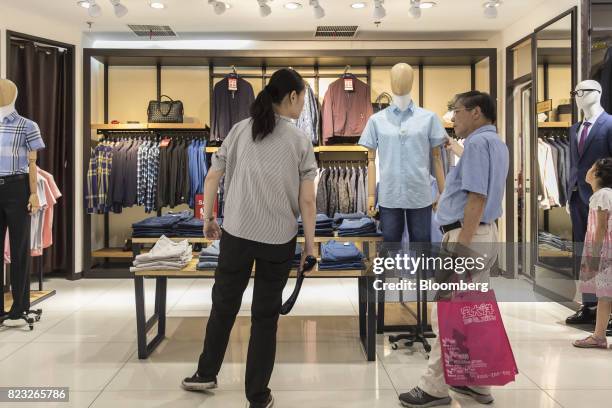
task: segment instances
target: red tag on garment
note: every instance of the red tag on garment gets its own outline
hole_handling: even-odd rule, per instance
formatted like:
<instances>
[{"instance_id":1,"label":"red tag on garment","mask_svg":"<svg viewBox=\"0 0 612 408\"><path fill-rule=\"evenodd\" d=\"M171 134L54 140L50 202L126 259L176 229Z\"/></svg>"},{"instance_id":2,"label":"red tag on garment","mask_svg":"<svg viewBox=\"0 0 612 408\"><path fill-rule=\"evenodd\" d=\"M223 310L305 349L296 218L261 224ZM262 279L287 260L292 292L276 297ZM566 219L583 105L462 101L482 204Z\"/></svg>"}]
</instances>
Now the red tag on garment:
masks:
<instances>
[{"instance_id":1,"label":"red tag on garment","mask_svg":"<svg viewBox=\"0 0 612 408\"><path fill-rule=\"evenodd\" d=\"M238 89L238 83L237 78L228 78L228 90L231 91L237 91Z\"/></svg>"},{"instance_id":2,"label":"red tag on garment","mask_svg":"<svg viewBox=\"0 0 612 408\"><path fill-rule=\"evenodd\" d=\"M159 147L168 147L171 141L171 139L170 138L166 138L161 140Z\"/></svg>"},{"instance_id":3,"label":"red tag on garment","mask_svg":"<svg viewBox=\"0 0 612 408\"><path fill-rule=\"evenodd\" d=\"M347 91L353 91L354 89L353 82L353 78L345 78L344 81L344 90Z\"/></svg>"},{"instance_id":4,"label":"red tag on garment","mask_svg":"<svg viewBox=\"0 0 612 408\"><path fill-rule=\"evenodd\" d=\"M199 219L203 220L205 218L204 215L204 195L202 194L196 194L195 197L195 207L194 216Z\"/></svg>"}]
</instances>

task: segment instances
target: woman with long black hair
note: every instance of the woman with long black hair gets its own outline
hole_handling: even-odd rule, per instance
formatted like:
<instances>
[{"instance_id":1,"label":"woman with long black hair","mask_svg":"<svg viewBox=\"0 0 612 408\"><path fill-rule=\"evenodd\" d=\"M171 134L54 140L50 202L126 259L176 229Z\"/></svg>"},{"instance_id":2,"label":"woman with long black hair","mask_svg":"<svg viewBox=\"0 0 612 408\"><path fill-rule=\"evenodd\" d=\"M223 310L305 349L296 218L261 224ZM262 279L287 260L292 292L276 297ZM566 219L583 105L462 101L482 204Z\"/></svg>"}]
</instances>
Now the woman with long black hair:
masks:
<instances>
[{"instance_id":1,"label":"woman with long black hair","mask_svg":"<svg viewBox=\"0 0 612 408\"><path fill-rule=\"evenodd\" d=\"M207 325L203 351L200 357L197 373L183 380L183 388L192 391L202 391L216 388L217 380L234 322L241 305L242 295L248 284L254 263L256 270L252 307L251 328L245 379L246 395L252 408L268 408L273 406L273 398L268 385L273 369L276 350L276 334L283 289L286 285L295 251L298 228L297 217L302 215L305 240L301 267L307 255L313 255L316 206L314 179L316 175L317 165L310 139L291 121L299 118L304 103L305 85L301 76L293 69L280 69L273 74L267 86L260 92L251 108L251 117L238 123L234 126L213 158L211 168L206 178L204 191L205 237L220 240L220 253L212 294L213 307ZM225 198L223 232L213 216L213 203L221 178L225 174Z\"/></svg>"}]
</instances>

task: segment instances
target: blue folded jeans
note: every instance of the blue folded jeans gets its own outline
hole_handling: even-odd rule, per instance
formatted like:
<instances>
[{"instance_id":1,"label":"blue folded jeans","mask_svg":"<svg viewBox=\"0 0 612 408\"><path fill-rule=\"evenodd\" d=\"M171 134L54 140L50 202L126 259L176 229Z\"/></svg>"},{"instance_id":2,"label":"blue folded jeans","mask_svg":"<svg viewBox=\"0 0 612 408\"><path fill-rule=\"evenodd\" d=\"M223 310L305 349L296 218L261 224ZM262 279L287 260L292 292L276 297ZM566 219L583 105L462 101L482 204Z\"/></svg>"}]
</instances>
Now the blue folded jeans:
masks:
<instances>
[{"instance_id":1,"label":"blue folded jeans","mask_svg":"<svg viewBox=\"0 0 612 408\"><path fill-rule=\"evenodd\" d=\"M372 228L376 229L376 224L370 217L364 217L359 219L347 219L343 220L341 224L338 228L339 231L348 230L358 230L366 228Z\"/></svg>"},{"instance_id":2,"label":"blue folded jeans","mask_svg":"<svg viewBox=\"0 0 612 408\"><path fill-rule=\"evenodd\" d=\"M359 269L363 269L365 266L363 262L351 262L337 263L333 262L331 263L327 263L321 262L318 267L319 270L336 270Z\"/></svg>"},{"instance_id":3,"label":"blue folded jeans","mask_svg":"<svg viewBox=\"0 0 612 408\"><path fill-rule=\"evenodd\" d=\"M213 269L217 268L218 264L218 262L199 262L197 265L196 269Z\"/></svg>"},{"instance_id":4,"label":"blue folded jeans","mask_svg":"<svg viewBox=\"0 0 612 408\"><path fill-rule=\"evenodd\" d=\"M330 262L349 261L347 262L360 261L363 259L363 255L355 245L355 244L348 242L339 242L332 240L321 246L321 258L322 262Z\"/></svg>"}]
</instances>

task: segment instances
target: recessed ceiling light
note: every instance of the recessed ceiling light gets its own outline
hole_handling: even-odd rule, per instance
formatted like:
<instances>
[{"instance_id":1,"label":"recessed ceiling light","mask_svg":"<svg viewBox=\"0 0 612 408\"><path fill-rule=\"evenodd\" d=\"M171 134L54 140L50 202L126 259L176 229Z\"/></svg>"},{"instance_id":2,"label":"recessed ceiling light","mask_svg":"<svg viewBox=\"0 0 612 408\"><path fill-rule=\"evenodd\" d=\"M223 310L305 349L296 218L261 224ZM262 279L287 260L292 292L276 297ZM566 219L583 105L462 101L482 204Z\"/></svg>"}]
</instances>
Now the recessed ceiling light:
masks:
<instances>
[{"instance_id":1,"label":"recessed ceiling light","mask_svg":"<svg viewBox=\"0 0 612 408\"><path fill-rule=\"evenodd\" d=\"M156 9L163 9L166 7L164 3L160 1L155 1L151 0L149 3L150 7Z\"/></svg>"},{"instance_id":2,"label":"recessed ceiling light","mask_svg":"<svg viewBox=\"0 0 612 408\"><path fill-rule=\"evenodd\" d=\"M90 8L91 5L88 0L80 0L82 1L78 1L77 4L79 6L87 9Z\"/></svg>"},{"instance_id":3,"label":"recessed ceiling light","mask_svg":"<svg viewBox=\"0 0 612 408\"><path fill-rule=\"evenodd\" d=\"M366 3L364 2L358 2L351 4L351 6L354 9L362 9L366 7Z\"/></svg>"},{"instance_id":4,"label":"recessed ceiling light","mask_svg":"<svg viewBox=\"0 0 612 408\"><path fill-rule=\"evenodd\" d=\"M302 7L302 6L300 3L296 2L289 2L284 5L284 7L287 9L292 10L296 10Z\"/></svg>"},{"instance_id":5,"label":"recessed ceiling light","mask_svg":"<svg viewBox=\"0 0 612 408\"><path fill-rule=\"evenodd\" d=\"M432 1L427 1L423 2L420 2L419 7L419 8L424 9L428 9L433 7L437 5L437 3Z\"/></svg>"}]
</instances>

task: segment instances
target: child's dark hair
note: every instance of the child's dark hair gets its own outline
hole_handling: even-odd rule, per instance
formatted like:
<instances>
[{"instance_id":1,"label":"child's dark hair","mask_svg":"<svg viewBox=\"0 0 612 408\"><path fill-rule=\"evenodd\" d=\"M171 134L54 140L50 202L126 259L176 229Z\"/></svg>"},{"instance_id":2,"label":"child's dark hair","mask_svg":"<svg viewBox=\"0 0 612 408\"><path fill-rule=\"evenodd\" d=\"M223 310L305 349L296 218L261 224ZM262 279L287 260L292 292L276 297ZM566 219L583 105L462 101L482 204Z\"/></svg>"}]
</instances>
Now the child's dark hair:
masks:
<instances>
[{"instance_id":1,"label":"child's dark hair","mask_svg":"<svg viewBox=\"0 0 612 408\"><path fill-rule=\"evenodd\" d=\"M595 165L595 169L594 176L597 177L600 183L600 188L612 188L612 158L604 158L596 161Z\"/></svg>"}]
</instances>

